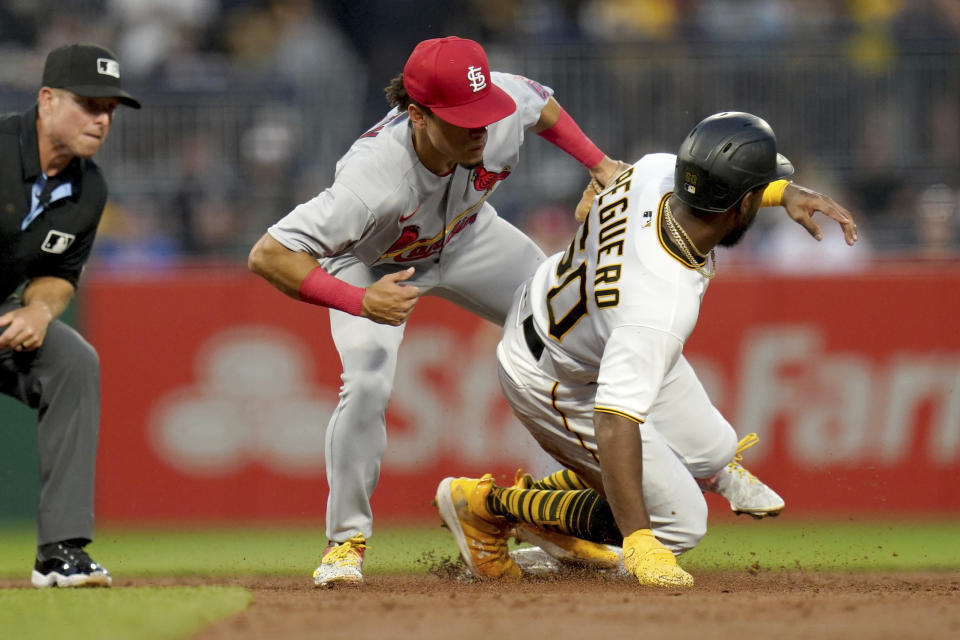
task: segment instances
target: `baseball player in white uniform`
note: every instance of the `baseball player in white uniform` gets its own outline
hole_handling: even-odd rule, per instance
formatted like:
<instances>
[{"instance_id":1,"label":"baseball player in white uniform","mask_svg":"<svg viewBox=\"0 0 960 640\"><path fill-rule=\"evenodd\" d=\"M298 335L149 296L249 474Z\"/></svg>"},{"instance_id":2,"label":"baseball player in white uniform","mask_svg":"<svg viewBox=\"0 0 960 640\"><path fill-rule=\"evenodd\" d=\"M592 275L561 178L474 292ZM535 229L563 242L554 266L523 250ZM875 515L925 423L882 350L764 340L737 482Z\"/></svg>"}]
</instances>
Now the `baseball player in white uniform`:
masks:
<instances>
[{"instance_id":1,"label":"baseball player in white uniform","mask_svg":"<svg viewBox=\"0 0 960 640\"><path fill-rule=\"evenodd\" d=\"M755 492L776 511L783 501L731 460L739 448L735 431L711 402L681 350L697 322L701 301L716 270L713 247L734 245L751 224L760 206L784 205L790 215L820 237L811 214L819 210L842 224L849 245L857 239L851 215L827 197L784 181L794 168L776 152L776 139L767 123L751 114L728 112L709 117L692 130L677 155L647 154L602 191L566 252L549 257L518 290L497 349L501 386L511 407L542 448L583 482L575 488L604 496L585 509L582 495L573 501L577 514L561 504L562 492L547 493L528 484L505 488L495 487L489 474L482 479L446 478L437 489L437 505L471 572L485 577L516 577L520 572L505 549L517 520L569 533L563 522L615 519L621 538L596 541L622 543L622 565L644 585L691 586L694 579L676 564L675 555L694 547L706 532L707 506L702 493L703 481L723 482L725 490Z\"/></svg>"},{"instance_id":2,"label":"baseball player in white uniform","mask_svg":"<svg viewBox=\"0 0 960 640\"><path fill-rule=\"evenodd\" d=\"M386 443L385 411L390 396L404 324L419 296L429 294L445 298L481 317L502 325L517 287L545 257L535 243L498 215L486 199L516 167L526 131L533 131L579 160L599 184L607 184L623 165L602 154L552 97L552 90L524 77L490 71L484 50L474 41L452 37L423 41L413 51L400 75L387 88L387 97L395 106L379 123L361 136L338 163L334 184L275 223L250 251L249 268L291 297L330 308L331 331L343 365L340 401L326 429L326 466L330 491L326 511L328 546L313 579L318 586L361 582L364 548L373 531L370 498L377 482Z\"/></svg>"}]
</instances>

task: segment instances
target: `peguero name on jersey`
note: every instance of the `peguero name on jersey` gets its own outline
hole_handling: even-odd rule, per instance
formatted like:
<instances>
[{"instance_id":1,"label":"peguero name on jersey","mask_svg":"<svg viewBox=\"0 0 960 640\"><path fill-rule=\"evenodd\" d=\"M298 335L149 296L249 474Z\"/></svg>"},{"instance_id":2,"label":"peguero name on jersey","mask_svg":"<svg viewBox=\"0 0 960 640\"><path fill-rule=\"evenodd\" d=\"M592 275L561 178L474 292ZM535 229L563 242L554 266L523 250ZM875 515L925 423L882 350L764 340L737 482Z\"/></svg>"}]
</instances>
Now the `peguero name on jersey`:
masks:
<instances>
[{"instance_id":1,"label":"peguero name on jersey","mask_svg":"<svg viewBox=\"0 0 960 640\"><path fill-rule=\"evenodd\" d=\"M620 303L620 291L618 286L622 273L622 265L617 259L624 253L624 242L628 221L626 214L630 203L627 194L631 187L631 178L634 171L632 167L623 173L598 197L596 217L597 234L596 239L597 250L593 269L592 304L599 309L614 307ZM590 310L587 282L589 267L585 254L593 217L592 211L587 217L558 263L554 274L558 284L547 291L546 299L549 322L548 333L560 341Z\"/></svg>"}]
</instances>

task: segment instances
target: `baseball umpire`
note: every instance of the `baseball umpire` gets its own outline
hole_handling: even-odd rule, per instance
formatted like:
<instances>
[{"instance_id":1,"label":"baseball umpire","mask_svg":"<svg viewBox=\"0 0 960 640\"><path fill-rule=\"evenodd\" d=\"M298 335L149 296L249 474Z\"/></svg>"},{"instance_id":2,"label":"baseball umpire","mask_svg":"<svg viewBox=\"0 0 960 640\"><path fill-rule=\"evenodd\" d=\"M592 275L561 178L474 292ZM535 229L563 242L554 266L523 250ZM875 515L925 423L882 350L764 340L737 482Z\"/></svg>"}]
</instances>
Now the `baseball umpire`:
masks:
<instances>
[{"instance_id":1,"label":"baseball umpire","mask_svg":"<svg viewBox=\"0 0 960 640\"><path fill-rule=\"evenodd\" d=\"M120 67L113 52L93 44L70 44L55 49L47 56L36 104L24 113L0 117L0 391L39 411L38 449L41 486L37 518L37 554L31 581L35 587L111 585L110 572L90 558L83 548L93 539L93 492L99 421L99 364L96 352L77 332L57 319L70 302L91 249L107 196L106 182L91 158L105 141L119 103L139 110L141 104L121 88Z\"/></svg>"},{"instance_id":2,"label":"baseball umpire","mask_svg":"<svg viewBox=\"0 0 960 640\"><path fill-rule=\"evenodd\" d=\"M766 122L750 113L724 112L704 119L686 136L677 154L647 154L601 192L566 252L549 257L517 291L497 350L501 387L514 412L544 450L566 468L543 483L520 480L512 487L494 487L492 476L444 479L437 489L437 506L471 572L488 578L516 577L522 574L506 548L518 522L589 541L622 545L622 565L643 584L672 587L693 585L693 578L676 563L675 555L695 547L707 530L707 507L698 480L738 477L746 487L754 484L733 457L755 440L738 441L733 428L712 404L681 350L697 321L702 298L717 269L714 247L735 245L752 224L760 207L781 205L818 239L821 231L811 217L818 210L840 223L850 246L857 240L852 215L829 198L783 180L794 172L791 164L777 150L774 133ZM592 558L603 564L603 551Z\"/></svg>"}]
</instances>

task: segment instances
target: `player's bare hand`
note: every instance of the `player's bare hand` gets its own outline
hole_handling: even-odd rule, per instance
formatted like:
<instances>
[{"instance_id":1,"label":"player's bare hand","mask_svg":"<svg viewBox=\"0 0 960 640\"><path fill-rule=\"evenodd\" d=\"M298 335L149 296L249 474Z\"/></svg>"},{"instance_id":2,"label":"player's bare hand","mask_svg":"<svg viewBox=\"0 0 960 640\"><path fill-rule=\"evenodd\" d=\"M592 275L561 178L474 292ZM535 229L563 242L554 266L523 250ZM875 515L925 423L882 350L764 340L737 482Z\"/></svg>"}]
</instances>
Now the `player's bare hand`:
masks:
<instances>
[{"instance_id":1,"label":"player's bare hand","mask_svg":"<svg viewBox=\"0 0 960 640\"><path fill-rule=\"evenodd\" d=\"M857 227L852 214L829 197L802 186L791 183L786 188L783 194L782 205L793 220L805 228L818 241L822 239L821 229L813 219L813 214L818 211L828 216L840 224L843 230L846 242L849 246L853 246L858 238Z\"/></svg>"},{"instance_id":2,"label":"player's bare hand","mask_svg":"<svg viewBox=\"0 0 960 640\"><path fill-rule=\"evenodd\" d=\"M48 308L42 304L31 304L9 312L0 317L0 349L12 349L16 351L32 351L37 349L43 344L49 324L54 319Z\"/></svg>"},{"instance_id":3,"label":"player's bare hand","mask_svg":"<svg viewBox=\"0 0 960 640\"><path fill-rule=\"evenodd\" d=\"M403 324L412 312L420 294L419 287L402 283L414 274L414 268L410 267L406 270L386 275L366 289L362 305L361 315L377 323L397 326Z\"/></svg>"}]
</instances>

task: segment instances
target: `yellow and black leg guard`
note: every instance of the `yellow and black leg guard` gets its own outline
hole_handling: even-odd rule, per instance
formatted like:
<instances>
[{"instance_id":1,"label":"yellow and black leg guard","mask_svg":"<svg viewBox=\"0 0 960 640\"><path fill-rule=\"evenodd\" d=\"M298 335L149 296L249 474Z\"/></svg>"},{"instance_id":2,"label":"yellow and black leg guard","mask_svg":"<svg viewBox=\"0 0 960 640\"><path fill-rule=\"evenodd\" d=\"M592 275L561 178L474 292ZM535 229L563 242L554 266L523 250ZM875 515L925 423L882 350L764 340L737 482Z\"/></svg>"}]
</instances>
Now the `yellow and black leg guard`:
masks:
<instances>
[{"instance_id":1,"label":"yellow and black leg guard","mask_svg":"<svg viewBox=\"0 0 960 640\"><path fill-rule=\"evenodd\" d=\"M489 495L487 503L491 513L541 527L547 530L598 543L620 545L623 539L608 503L597 491L588 488L548 489L535 488L527 489L494 487ZM562 483L568 487L576 483L583 484L579 477L567 471L560 471L532 485L536 487L549 479L551 486Z\"/></svg>"},{"instance_id":2,"label":"yellow and black leg guard","mask_svg":"<svg viewBox=\"0 0 960 640\"><path fill-rule=\"evenodd\" d=\"M572 471L563 469L534 482L531 488L536 489L567 490L581 490L590 488L581 478Z\"/></svg>"}]
</instances>

